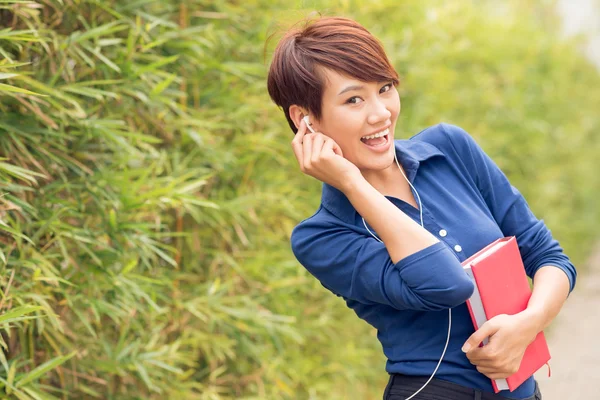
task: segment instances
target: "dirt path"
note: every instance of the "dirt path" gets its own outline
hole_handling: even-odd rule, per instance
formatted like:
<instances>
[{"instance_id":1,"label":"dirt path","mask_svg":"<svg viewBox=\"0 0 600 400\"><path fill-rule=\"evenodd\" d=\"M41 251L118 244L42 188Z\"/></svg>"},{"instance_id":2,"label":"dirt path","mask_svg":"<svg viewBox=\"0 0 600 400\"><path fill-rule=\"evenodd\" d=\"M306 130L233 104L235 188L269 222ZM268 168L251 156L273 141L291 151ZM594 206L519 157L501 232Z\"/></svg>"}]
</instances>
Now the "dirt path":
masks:
<instances>
[{"instance_id":1,"label":"dirt path","mask_svg":"<svg viewBox=\"0 0 600 400\"><path fill-rule=\"evenodd\" d=\"M587 400L600 399L600 390L598 383L600 376L600 244L589 260L584 272L579 272L576 286L560 313L547 332L547 337L552 358L550 364L552 371L552 376L548 378L547 367L543 367L535 376L539 383L544 400Z\"/></svg>"}]
</instances>

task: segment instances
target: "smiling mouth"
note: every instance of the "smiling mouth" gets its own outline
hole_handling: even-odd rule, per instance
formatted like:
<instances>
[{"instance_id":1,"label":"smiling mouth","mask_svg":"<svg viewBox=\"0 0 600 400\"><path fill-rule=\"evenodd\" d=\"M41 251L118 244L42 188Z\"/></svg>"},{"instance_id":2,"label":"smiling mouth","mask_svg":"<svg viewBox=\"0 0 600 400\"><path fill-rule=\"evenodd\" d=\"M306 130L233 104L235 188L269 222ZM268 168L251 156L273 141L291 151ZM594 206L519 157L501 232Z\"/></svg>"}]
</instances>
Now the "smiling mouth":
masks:
<instances>
[{"instance_id":1,"label":"smiling mouth","mask_svg":"<svg viewBox=\"0 0 600 400\"><path fill-rule=\"evenodd\" d=\"M362 143L370 147L378 147L383 146L387 144L389 140L389 127L383 131L371 136L363 137L360 139Z\"/></svg>"}]
</instances>

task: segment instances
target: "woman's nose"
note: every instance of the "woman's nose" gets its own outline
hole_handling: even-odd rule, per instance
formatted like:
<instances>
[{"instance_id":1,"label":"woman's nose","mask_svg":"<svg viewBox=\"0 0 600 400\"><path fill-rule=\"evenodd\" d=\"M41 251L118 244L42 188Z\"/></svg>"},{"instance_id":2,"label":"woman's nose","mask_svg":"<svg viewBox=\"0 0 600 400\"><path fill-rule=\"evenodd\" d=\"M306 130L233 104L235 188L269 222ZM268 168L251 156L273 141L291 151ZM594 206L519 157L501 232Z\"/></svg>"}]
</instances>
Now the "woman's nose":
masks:
<instances>
[{"instance_id":1,"label":"woman's nose","mask_svg":"<svg viewBox=\"0 0 600 400\"><path fill-rule=\"evenodd\" d=\"M368 120L369 124L373 124L374 125L383 121L389 120L392 114L390 110L388 109L387 105L384 101L377 99L372 103L372 107L369 114Z\"/></svg>"}]
</instances>

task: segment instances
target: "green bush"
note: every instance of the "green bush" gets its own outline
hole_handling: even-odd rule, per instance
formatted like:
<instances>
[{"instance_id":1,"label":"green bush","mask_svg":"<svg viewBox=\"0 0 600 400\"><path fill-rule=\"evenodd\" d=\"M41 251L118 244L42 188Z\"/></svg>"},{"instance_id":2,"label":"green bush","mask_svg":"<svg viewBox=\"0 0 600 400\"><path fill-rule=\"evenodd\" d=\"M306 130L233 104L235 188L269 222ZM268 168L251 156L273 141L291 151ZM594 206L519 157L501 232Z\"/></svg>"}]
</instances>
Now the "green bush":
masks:
<instances>
[{"instance_id":1,"label":"green bush","mask_svg":"<svg viewBox=\"0 0 600 400\"><path fill-rule=\"evenodd\" d=\"M547 1L506 3L500 10L495 2L390 1L310 3L310 9L297 7L290 12L285 1L215 2L210 1L0 0L0 321L0 391L3 397L23 399L318 399L379 399L385 383L384 360L374 332L296 263L288 245L292 226L317 210L321 184L299 172L289 144L292 136L282 114L269 100L265 84L269 55L277 40L268 43L266 63L262 54L268 35L316 10L355 18L380 37L403 79L400 89L403 108L396 137L406 137L441 121L458 124L468 130L503 168L539 216L543 217L577 264L586 257L600 217L594 196L600 187L594 160L600 153L598 136L600 99L598 72L576 52L573 43L559 40Z\"/></svg>"}]
</instances>

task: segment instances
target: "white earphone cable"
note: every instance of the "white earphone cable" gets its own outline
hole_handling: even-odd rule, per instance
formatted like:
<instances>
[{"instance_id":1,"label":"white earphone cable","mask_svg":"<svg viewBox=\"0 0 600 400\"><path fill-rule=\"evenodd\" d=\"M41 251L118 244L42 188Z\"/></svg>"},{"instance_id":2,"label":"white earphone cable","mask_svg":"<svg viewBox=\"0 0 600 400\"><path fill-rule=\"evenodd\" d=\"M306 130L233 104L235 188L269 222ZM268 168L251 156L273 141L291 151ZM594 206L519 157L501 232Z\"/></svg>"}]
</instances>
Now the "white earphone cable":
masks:
<instances>
[{"instance_id":1,"label":"white earphone cable","mask_svg":"<svg viewBox=\"0 0 600 400\"><path fill-rule=\"evenodd\" d=\"M451 331L452 318L451 309L448 309L449 317L447 338L443 352L432 374L424 385L418 390L405 400L410 400L424 389L429 383L433 378L439 367L445 355L449 342ZM417 191L408 179L404 173L398 162L395 150L394 153L394 158L396 163L402 174L412 189L415 193L417 197L419 204L420 217L421 225L424 229L423 214L423 208L420 197ZM364 218L362 218L363 224L365 227L374 238L380 242L382 242L367 226ZM389 140L394 140L391 136ZM392 142L392 147L394 144Z\"/></svg>"},{"instance_id":2,"label":"white earphone cable","mask_svg":"<svg viewBox=\"0 0 600 400\"><path fill-rule=\"evenodd\" d=\"M444 357L449 343L451 332L452 318L451 309L452 308L448 309L449 317L447 337L443 352L432 374L422 387L419 389L409 397L405 400L410 400L424 389L429 383L433 378L439 367ZM419 203L420 219L421 225L424 229L423 212L423 208L421 200L417 190L411 183L406 176L403 171L397 159L396 153L394 150L394 158L396 163L402 174L414 192L416 196ZM362 217L363 224L367 230L374 238L380 242L382 242L368 227L365 221ZM314 129L310 125L308 115L303 118L305 121L308 128L311 132L315 133ZM393 140L393 137L390 137L390 140Z\"/></svg>"}]
</instances>

